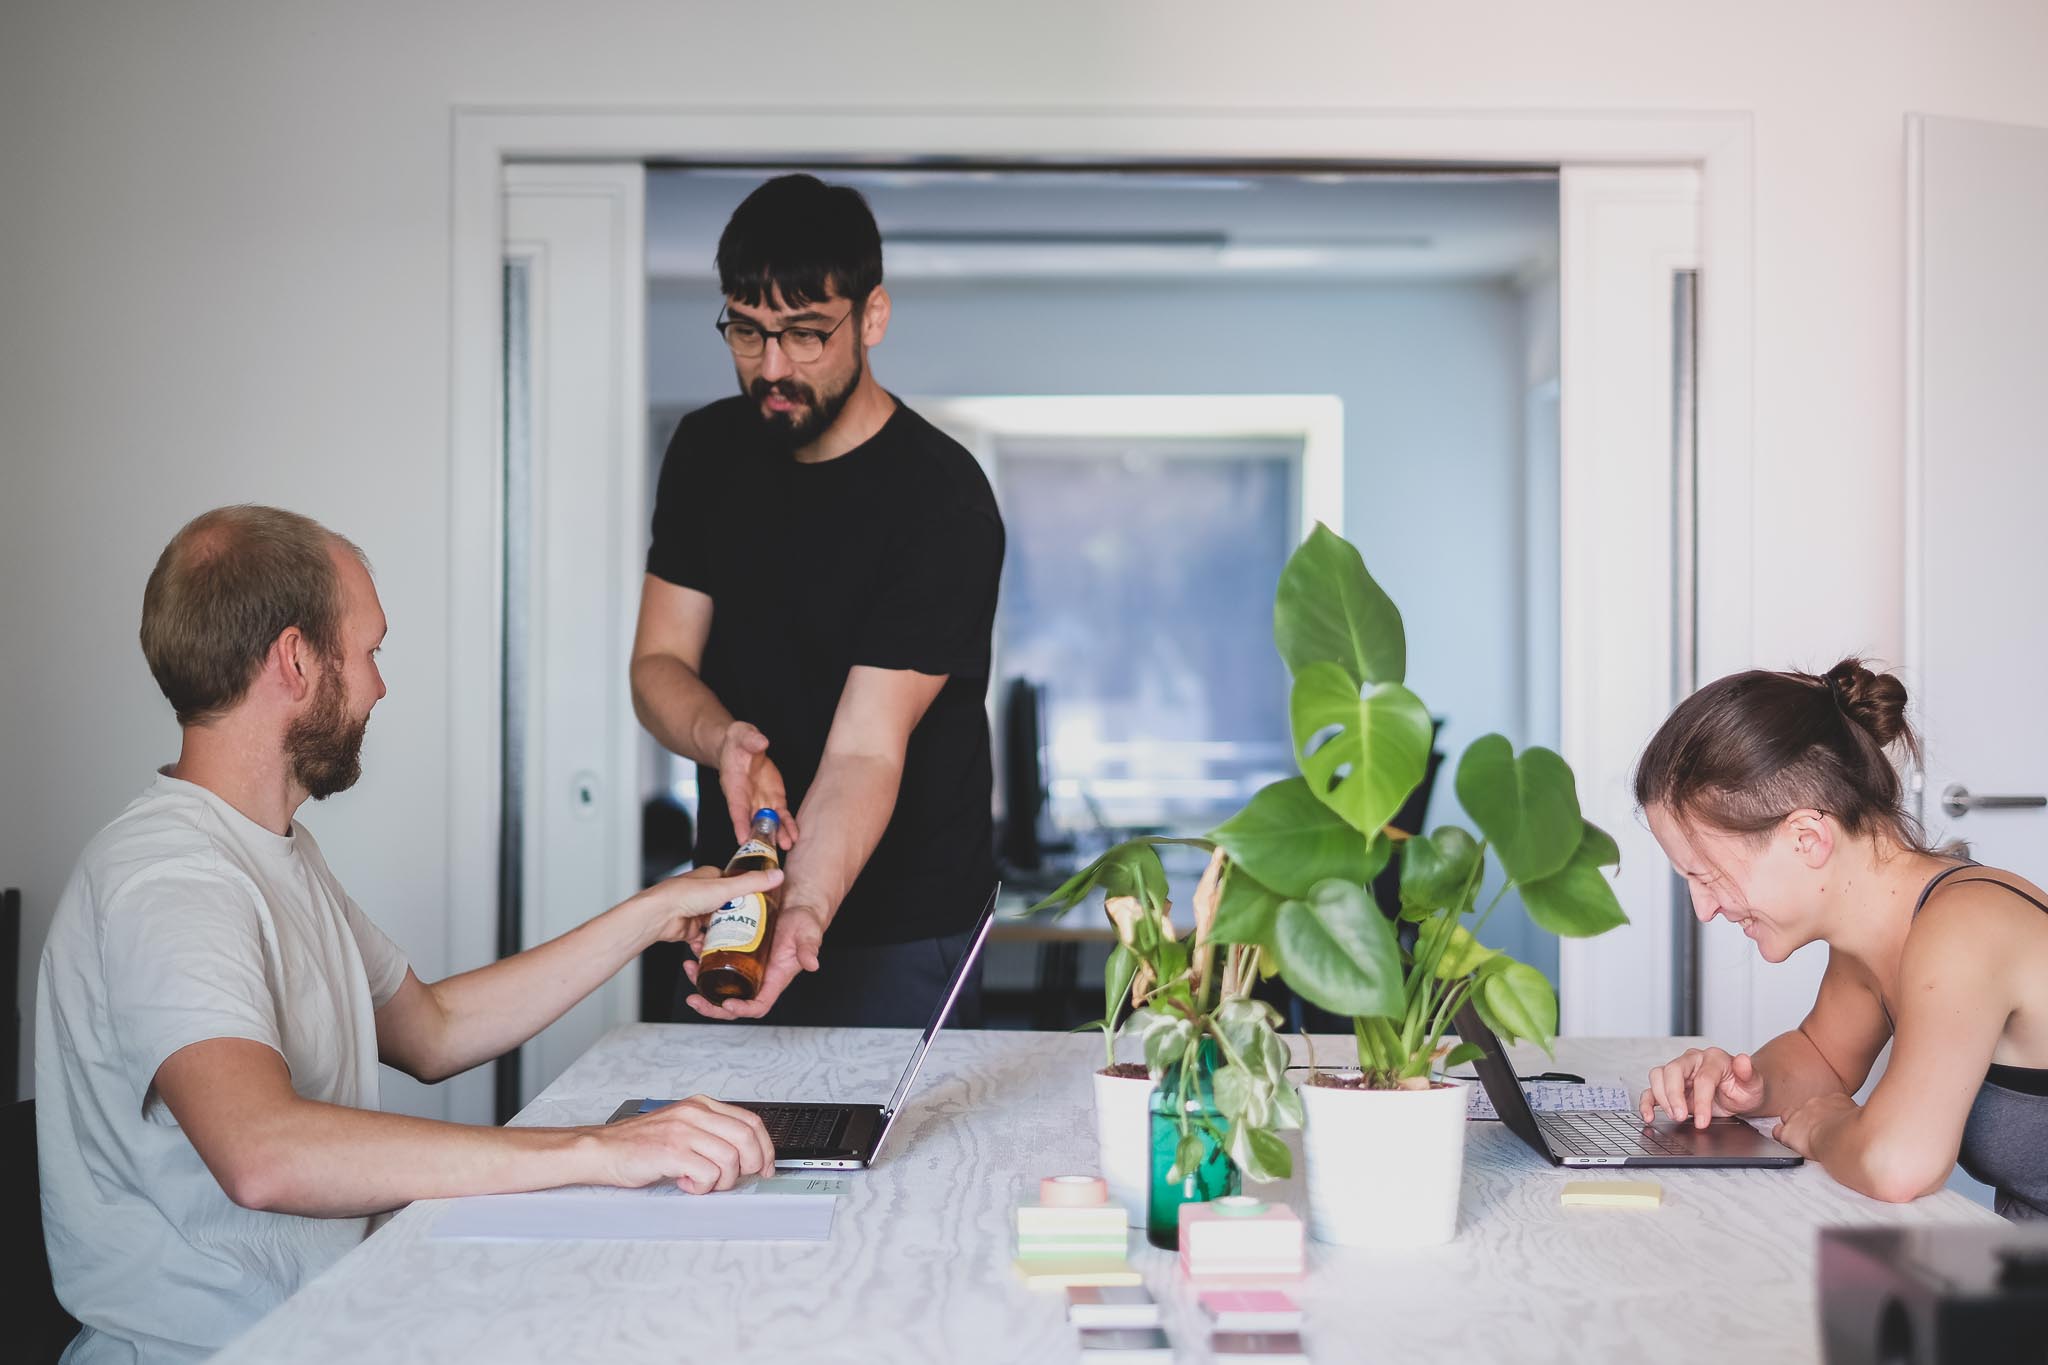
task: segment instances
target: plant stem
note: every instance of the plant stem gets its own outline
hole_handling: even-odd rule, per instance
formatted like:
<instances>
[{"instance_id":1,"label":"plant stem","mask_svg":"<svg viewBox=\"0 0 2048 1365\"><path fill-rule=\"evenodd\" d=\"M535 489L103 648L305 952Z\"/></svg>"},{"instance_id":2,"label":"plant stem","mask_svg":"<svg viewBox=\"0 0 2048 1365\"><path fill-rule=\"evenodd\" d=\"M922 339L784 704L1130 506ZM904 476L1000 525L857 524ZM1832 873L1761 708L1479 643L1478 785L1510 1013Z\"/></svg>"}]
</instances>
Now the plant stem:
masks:
<instances>
[{"instance_id":1,"label":"plant stem","mask_svg":"<svg viewBox=\"0 0 2048 1365\"><path fill-rule=\"evenodd\" d=\"M1517 884L1510 880L1506 880L1503 884L1474 926L1474 933L1484 926L1488 919L1507 894Z\"/></svg>"},{"instance_id":2,"label":"plant stem","mask_svg":"<svg viewBox=\"0 0 2048 1365\"><path fill-rule=\"evenodd\" d=\"M1427 1054L1433 1057L1444 1033L1472 991L1472 980L1468 978L1447 994L1437 1015L1432 1024L1432 1030L1428 1040Z\"/></svg>"}]
</instances>

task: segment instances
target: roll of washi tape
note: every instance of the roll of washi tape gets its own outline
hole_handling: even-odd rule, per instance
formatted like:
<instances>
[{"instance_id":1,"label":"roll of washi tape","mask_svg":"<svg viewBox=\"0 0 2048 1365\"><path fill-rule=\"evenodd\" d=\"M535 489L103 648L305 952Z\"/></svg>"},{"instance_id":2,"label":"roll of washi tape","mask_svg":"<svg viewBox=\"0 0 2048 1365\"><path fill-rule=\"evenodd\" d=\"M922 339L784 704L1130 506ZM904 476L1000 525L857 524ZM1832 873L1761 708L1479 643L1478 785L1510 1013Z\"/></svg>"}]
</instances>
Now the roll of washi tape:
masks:
<instances>
[{"instance_id":1,"label":"roll of washi tape","mask_svg":"<svg viewBox=\"0 0 2048 1365\"><path fill-rule=\"evenodd\" d=\"M1230 1217L1256 1217L1265 1213L1267 1206L1265 1202L1250 1196L1237 1195L1221 1197L1214 1201L1216 1212L1220 1215Z\"/></svg>"},{"instance_id":2,"label":"roll of washi tape","mask_svg":"<svg viewBox=\"0 0 2048 1365\"><path fill-rule=\"evenodd\" d=\"M1089 1175L1061 1175L1043 1178L1040 1187L1040 1203L1045 1206L1066 1207L1086 1207L1106 1204L1108 1198L1106 1184L1101 1177Z\"/></svg>"}]
</instances>

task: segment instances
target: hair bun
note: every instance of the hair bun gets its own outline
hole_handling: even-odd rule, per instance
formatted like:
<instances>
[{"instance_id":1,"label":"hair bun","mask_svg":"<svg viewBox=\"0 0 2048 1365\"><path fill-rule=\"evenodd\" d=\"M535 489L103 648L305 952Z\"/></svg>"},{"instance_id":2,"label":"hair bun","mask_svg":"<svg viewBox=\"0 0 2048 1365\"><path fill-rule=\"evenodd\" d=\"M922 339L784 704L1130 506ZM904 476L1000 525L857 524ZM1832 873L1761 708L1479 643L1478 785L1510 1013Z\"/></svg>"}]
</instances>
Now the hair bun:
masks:
<instances>
[{"instance_id":1,"label":"hair bun","mask_svg":"<svg viewBox=\"0 0 2048 1365\"><path fill-rule=\"evenodd\" d=\"M1874 672L1860 659L1848 657L1826 672L1824 680L1837 705L1853 721L1869 732L1881 746L1888 746L1909 734L1905 715L1907 691L1894 675Z\"/></svg>"}]
</instances>

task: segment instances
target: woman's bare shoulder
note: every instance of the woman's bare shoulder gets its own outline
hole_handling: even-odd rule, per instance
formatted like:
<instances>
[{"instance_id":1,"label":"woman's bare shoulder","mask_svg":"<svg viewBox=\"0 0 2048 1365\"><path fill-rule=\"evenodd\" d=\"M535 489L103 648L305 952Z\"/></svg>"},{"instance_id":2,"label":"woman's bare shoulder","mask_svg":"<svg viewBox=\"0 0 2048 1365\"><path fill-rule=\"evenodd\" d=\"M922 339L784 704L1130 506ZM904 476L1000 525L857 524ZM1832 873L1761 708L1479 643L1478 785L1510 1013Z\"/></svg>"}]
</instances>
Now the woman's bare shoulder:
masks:
<instances>
[{"instance_id":1,"label":"woman's bare shoulder","mask_svg":"<svg viewBox=\"0 0 2048 1365\"><path fill-rule=\"evenodd\" d=\"M2048 948L2048 892L2016 873L1988 866L1971 868L1947 879L1929 898L1915 919L1906 943L1906 959L1923 958L1949 959L1954 955L1999 959L2016 949L2035 947Z\"/></svg>"}]
</instances>

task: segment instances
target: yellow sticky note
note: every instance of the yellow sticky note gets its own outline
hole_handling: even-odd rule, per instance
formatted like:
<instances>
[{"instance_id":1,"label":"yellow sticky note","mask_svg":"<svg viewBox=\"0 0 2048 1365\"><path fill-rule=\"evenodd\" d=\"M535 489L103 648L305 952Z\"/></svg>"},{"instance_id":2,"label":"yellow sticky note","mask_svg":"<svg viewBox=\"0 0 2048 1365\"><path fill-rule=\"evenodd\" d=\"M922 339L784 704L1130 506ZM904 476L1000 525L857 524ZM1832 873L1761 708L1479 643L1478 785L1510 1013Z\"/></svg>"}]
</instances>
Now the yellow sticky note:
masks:
<instances>
[{"instance_id":1,"label":"yellow sticky note","mask_svg":"<svg viewBox=\"0 0 2048 1365\"><path fill-rule=\"evenodd\" d=\"M1567 1205L1655 1208L1661 1204L1661 1185L1655 1181L1584 1180L1566 1182L1562 1190L1561 1203Z\"/></svg>"},{"instance_id":2,"label":"yellow sticky note","mask_svg":"<svg viewBox=\"0 0 2048 1365\"><path fill-rule=\"evenodd\" d=\"M1142 1276L1128 1265L1122 1256L1059 1258L1018 1259L1013 1264L1029 1288L1046 1289L1073 1286L1124 1286L1142 1284Z\"/></svg>"}]
</instances>

